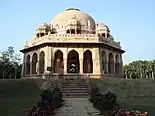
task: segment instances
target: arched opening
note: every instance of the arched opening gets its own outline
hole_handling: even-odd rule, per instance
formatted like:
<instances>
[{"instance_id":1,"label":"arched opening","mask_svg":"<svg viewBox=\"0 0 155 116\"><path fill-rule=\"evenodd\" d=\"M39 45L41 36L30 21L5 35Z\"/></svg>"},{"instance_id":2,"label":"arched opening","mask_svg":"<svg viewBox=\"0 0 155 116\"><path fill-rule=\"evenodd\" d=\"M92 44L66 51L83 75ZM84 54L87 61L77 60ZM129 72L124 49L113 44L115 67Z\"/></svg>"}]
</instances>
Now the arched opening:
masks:
<instances>
[{"instance_id":1,"label":"arched opening","mask_svg":"<svg viewBox=\"0 0 155 116\"><path fill-rule=\"evenodd\" d=\"M75 29L71 29L70 32L71 30L71 34L75 34Z\"/></svg>"},{"instance_id":2,"label":"arched opening","mask_svg":"<svg viewBox=\"0 0 155 116\"><path fill-rule=\"evenodd\" d=\"M109 74L113 74L114 72L114 61L113 54L111 52L108 56L108 70Z\"/></svg>"},{"instance_id":3,"label":"arched opening","mask_svg":"<svg viewBox=\"0 0 155 116\"><path fill-rule=\"evenodd\" d=\"M80 22L77 22L77 27L76 32L77 34L81 34L81 26Z\"/></svg>"},{"instance_id":4,"label":"arched opening","mask_svg":"<svg viewBox=\"0 0 155 116\"><path fill-rule=\"evenodd\" d=\"M38 63L38 57L36 53L34 53L32 57L32 74L37 74L37 70L38 66L37 67Z\"/></svg>"},{"instance_id":5,"label":"arched opening","mask_svg":"<svg viewBox=\"0 0 155 116\"><path fill-rule=\"evenodd\" d=\"M107 71L107 62L108 64L107 59L107 55L105 51L103 49L102 54L102 69L104 74L105 74L109 73Z\"/></svg>"},{"instance_id":6,"label":"arched opening","mask_svg":"<svg viewBox=\"0 0 155 116\"><path fill-rule=\"evenodd\" d=\"M72 50L68 53L67 60L67 73L79 73L79 67L80 69L79 60L79 55L77 51L73 50Z\"/></svg>"},{"instance_id":7,"label":"arched opening","mask_svg":"<svg viewBox=\"0 0 155 116\"><path fill-rule=\"evenodd\" d=\"M83 55L84 56L83 61L83 73L93 73L93 65L92 56L92 52L90 50L86 50Z\"/></svg>"},{"instance_id":8,"label":"arched opening","mask_svg":"<svg viewBox=\"0 0 155 116\"><path fill-rule=\"evenodd\" d=\"M115 57L115 73L118 74L119 74L119 66L120 68L119 56L117 54Z\"/></svg>"},{"instance_id":9,"label":"arched opening","mask_svg":"<svg viewBox=\"0 0 155 116\"><path fill-rule=\"evenodd\" d=\"M43 37L45 34L44 33L40 33L40 37Z\"/></svg>"},{"instance_id":10,"label":"arched opening","mask_svg":"<svg viewBox=\"0 0 155 116\"><path fill-rule=\"evenodd\" d=\"M43 50L41 53L40 51L39 58L39 74L43 74L44 73L45 61L45 54Z\"/></svg>"},{"instance_id":11,"label":"arched opening","mask_svg":"<svg viewBox=\"0 0 155 116\"><path fill-rule=\"evenodd\" d=\"M79 29L76 30L77 34L81 34L81 30Z\"/></svg>"},{"instance_id":12,"label":"arched opening","mask_svg":"<svg viewBox=\"0 0 155 116\"><path fill-rule=\"evenodd\" d=\"M107 38L111 37L110 36L110 34L107 34Z\"/></svg>"},{"instance_id":13,"label":"arched opening","mask_svg":"<svg viewBox=\"0 0 155 116\"><path fill-rule=\"evenodd\" d=\"M105 37L105 33L102 33L102 36Z\"/></svg>"},{"instance_id":14,"label":"arched opening","mask_svg":"<svg viewBox=\"0 0 155 116\"><path fill-rule=\"evenodd\" d=\"M67 30L66 33L69 34L70 34L70 30Z\"/></svg>"},{"instance_id":15,"label":"arched opening","mask_svg":"<svg viewBox=\"0 0 155 116\"><path fill-rule=\"evenodd\" d=\"M60 73L60 70L61 72L64 68L63 59L63 54L61 50L59 50L55 52L54 57L54 73Z\"/></svg>"},{"instance_id":16,"label":"arched opening","mask_svg":"<svg viewBox=\"0 0 155 116\"><path fill-rule=\"evenodd\" d=\"M39 38L39 33L38 34L37 32L36 37Z\"/></svg>"},{"instance_id":17,"label":"arched opening","mask_svg":"<svg viewBox=\"0 0 155 116\"><path fill-rule=\"evenodd\" d=\"M30 74L30 55L27 55L26 62L26 74Z\"/></svg>"}]
</instances>

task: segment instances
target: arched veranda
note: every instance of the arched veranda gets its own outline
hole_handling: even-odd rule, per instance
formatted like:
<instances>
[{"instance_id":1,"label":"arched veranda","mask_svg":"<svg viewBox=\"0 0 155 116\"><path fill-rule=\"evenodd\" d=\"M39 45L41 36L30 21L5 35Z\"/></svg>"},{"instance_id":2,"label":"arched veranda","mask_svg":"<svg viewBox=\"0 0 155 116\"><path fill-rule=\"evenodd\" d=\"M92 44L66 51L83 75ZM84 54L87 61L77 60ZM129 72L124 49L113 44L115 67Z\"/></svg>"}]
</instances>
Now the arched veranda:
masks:
<instances>
[{"instance_id":1,"label":"arched veranda","mask_svg":"<svg viewBox=\"0 0 155 116\"><path fill-rule=\"evenodd\" d=\"M83 73L93 73L93 65L92 56L92 52L90 50L86 50L83 55Z\"/></svg>"},{"instance_id":2,"label":"arched veranda","mask_svg":"<svg viewBox=\"0 0 155 116\"><path fill-rule=\"evenodd\" d=\"M112 53L109 53L108 58L108 73L110 74L114 74L114 57Z\"/></svg>"},{"instance_id":3,"label":"arched veranda","mask_svg":"<svg viewBox=\"0 0 155 116\"><path fill-rule=\"evenodd\" d=\"M45 63L45 54L43 50L41 53L40 51L39 58L39 74L43 74L44 73Z\"/></svg>"},{"instance_id":4,"label":"arched veranda","mask_svg":"<svg viewBox=\"0 0 155 116\"><path fill-rule=\"evenodd\" d=\"M37 71L38 65L38 56L35 52L32 57L32 74L37 74L37 73L38 69Z\"/></svg>"},{"instance_id":5,"label":"arched veranda","mask_svg":"<svg viewBox=\"0 0 155 116\"><path fill-rule=\"evenodd\" d=\"M57 50L54 55L54 73L61 73L59 72L63 71L64 67L63 60L63 52L61 50Z\"/></svg>"},{"instance_id":6,"label":"arched veranda","mask_svg":"<svg viewBox=\"0 0 155 116\"><path fill-rule=\"evenodd\" d=\"M30 55L28 53L26 60L26 74L30 74Z\"/></svg>"},{"instance_id":7,"label":"arched veranda","mask_svg":"<svg viewBox=\"0 0 155 116\"><path fill-rule=\"evenodd\" d=\"M72 50L68 53L67 60L67 73L79 73L80 66L79 63L79 55L77 51L73 50Z\"/></svg>"},{"instance_id":8,"label":"arched veranda","mask_svg":"<svg viewBox=\"0 0 155 116\"><path fill-rule=\"evenodd\" d=\"M121 73L119 72L120 70L120 65L119 56L117 54L115 57L115 73L117 74Z\"/></svg>"},{"instance_id":9,"label":"arched veranda","mask_svg":"<svg viewBox=\"0 0 155 116\"><path fill-rule=\"evenodd\" d=\"M104 74L105 74L109 73L107 71L107 63L108 65L107 58L107 53L103 50L101 54L102 56L102 70Z\"/></svg>"}]
</instances>

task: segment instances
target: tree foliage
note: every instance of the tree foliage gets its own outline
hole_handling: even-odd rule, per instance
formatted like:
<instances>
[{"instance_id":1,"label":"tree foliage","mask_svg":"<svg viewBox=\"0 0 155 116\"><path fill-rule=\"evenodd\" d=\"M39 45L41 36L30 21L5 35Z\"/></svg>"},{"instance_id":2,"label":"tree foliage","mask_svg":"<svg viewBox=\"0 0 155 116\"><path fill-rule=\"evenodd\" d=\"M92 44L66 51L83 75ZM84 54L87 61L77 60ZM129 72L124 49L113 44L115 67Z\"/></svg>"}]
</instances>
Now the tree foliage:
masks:
<instances>
[{"instance_id":1,"label":"tree foliage","mask_svg":"<svg viewBox=\"0 0 155 116\"><path fill-rule=\"evenodd\" d=\"M11 46L9 46L7 50L0 52L0 78L6 79L19 78L20 78L21 70L21 62L20 64L21 60L20 55L16 54L15 55L14 48Z\"/></svg>"},{"instance_id":2,"label":"tree foliage","mask_svg":"<svg viewBox=\"0 0 155 116\"><path fill-rule=\"evenodd\" d=\"M129 64L124 66L124 68L125 78L136 79L154 79L155 75L155 60L151 61L143 60L145 61L140 60L138 61L132 61L134 62L130 63Z\"/></svg>"}]
</instances>

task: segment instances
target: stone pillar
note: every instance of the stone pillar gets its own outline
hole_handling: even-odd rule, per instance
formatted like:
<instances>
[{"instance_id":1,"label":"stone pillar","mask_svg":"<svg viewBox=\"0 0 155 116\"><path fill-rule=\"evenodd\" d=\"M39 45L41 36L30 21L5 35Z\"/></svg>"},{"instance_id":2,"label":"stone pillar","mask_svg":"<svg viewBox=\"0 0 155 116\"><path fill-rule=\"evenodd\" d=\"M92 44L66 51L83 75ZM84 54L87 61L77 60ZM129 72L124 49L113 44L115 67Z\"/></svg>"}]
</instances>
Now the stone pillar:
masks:
<instances>
[{"instance_id":1,"label":"stone pillar","mask_svg":"<svg viewBox=\"0 0 155 116\"><path fill-rule=\"evenodd\" d=\"M79 53L79 58L80 70L80 74L83 74L83 52L82 49Z\"/></svg>"},{"instance_id":2,"label":"stone pillar","mask_svg":"<svg viewBox=\"0 0 155 116\"><path fill-rule=\"evenodd\" d=\"M40 31L39 33L39 39L41 36Z\"/></svg>"},{"instance_id":3,"label":"stone pillar","mask_svg":"<svg viewBox=\"0 0 155 116\"><path fill-rule=\"evenodd\" d=\"M30 76L32 73L32 55L30 58Z\"/></svg>"},{"instance_id":4,"label":"stone pillar","mask_svg":"<svg viewBox=\"0 0 155 116\"><path fill-rule=\"evenodd\" d=\"M23 59L23 63L22 68L21 77L24 77L25 76L26 68L26 55L24 53Z\"/></svg>"},{"instance_id":5,"label":"stone pillar","mask_svg":"<svg viewBox=\"0 0 155 116\"><path fill-rule=\"evenodd\" d=\"M104 64L105 67L104 74L108 74L108 56L106 52L106 56L105 59L106 57Z\"/></svg>"},{"instance_id":6,"label":"stone pillar","mask_svg":"<svg viewBox=\"0 0 155 116\"><path fill-rule=\"evenodd\" d=\"M115 62L116 64L115 57L113 61L114 61L113 64L114 62L113 67L113 74L116 74L115 70L116 66L115 68Z\"/></svg>"},{"instance_id":7,"label":"stone pillar","mask_svg":"<svg viewBox=\"0 0 155 116\"><path fill-rule=\"evenodd\" d=\"M83 74L83 59L80 59L80 74Z\"/></svg>"},{"instance_id":8,"label":"stone pillar","mask_svg":"<svg viewBox=\"0 0 155 116\"><path fill-rule=\"evenodd\" d=\"M52 67L52 61L51 63L52 57L52 48L49 46L47 46L44 51L45 53L45 61L44 70L44 74L48 74L53 72L51 71L47 71L47 67Z\"/></svg>"},{"instance_id":9,"label":"stone pillar","mask_svg":"<svg viewBox=\"0 0 155 116\"><path fill-rule=\"evenodd\" d=\"M120 64L119 69L120 75L124 76L123 63L122 54L120 54Z\"/></svg>"},{"instance_id":10,"label":"stone pillar","mask_svg":"<svg viewBox=\"0 0 155 116\"><path fill-rule=\"evenodd\" d=\"M66 53L63 54L63 60L64 70L64 74L67 74L67 54L68 54L66 50Z\"/></svg>"},{"instance_id":11,"label":"stone pillar","mask_svg":"<svg viewBox=\"0 0 155 116\"><path fill-rule=\"evenodd\" d=\"M92 52L93 64L93 74L96 75L101 75L101 66L100 53L99 48L94 48ZM95 78L100 78L100 76L96 76Z\"/></svg>"},{"instance_id":12,"label":"stone pillar","mask_svg":"<svg viewBox=\"0 0 155 116\"><path fill-rule=\"evenodd\" d=\"M37 61L36 64L36 74L39 74L39 61Z\"/></svg>"},{"instance_id":13,"label":"stone pillar","mask_svg":"<svg viewBox=\"0 0 155 116\"><path fill-rule=\"evenodd\" d=\"M37 59L36 68L36 74L39 74L40 68L40 63L39 65L40 61L39 63L40 55L40 53L37 53L37 57L38 55Z\"/></svg>"}]
</instances>

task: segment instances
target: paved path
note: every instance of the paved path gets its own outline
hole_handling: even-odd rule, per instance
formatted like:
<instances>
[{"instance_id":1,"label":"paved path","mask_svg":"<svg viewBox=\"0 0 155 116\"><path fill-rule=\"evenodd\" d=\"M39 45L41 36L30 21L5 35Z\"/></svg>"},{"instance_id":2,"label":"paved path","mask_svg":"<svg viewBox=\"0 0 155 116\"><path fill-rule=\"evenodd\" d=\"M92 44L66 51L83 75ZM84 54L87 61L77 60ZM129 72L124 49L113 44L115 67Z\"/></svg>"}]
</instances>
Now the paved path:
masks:
<instances>
[{"instance_id":1,"label":"paved path","mask_svg":"<svg viewBox=\"0 0 155 116\"><path fill-rule=\"evenodd\" d=\"M87 98L68 98L66 99L65 100L65 104L61 107L55 111L55 116L101 116L100 113L100 111L94 108Z\"/></svg>"}]
</instances>

